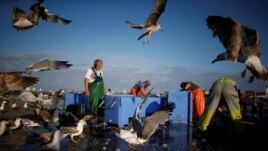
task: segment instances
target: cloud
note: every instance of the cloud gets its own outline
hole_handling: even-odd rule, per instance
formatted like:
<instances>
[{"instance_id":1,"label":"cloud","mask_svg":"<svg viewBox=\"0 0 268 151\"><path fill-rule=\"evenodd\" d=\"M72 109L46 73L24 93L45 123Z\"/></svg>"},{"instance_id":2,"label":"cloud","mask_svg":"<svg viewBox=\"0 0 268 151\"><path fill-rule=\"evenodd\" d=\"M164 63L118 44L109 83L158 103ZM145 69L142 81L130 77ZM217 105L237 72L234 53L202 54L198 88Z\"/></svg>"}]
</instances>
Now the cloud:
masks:
<instances>
[{"instance_id":1,"label":"cloud","mask_svg":"<svg viewBox=\"0 0 268 151\"><path fill-rule=\"evenodd\" d=\"M246 84L247 79L243 80L239 79L238 73L225 73L218 71L208 71L205 69L193 69L180 66L171 66L163 65L163 63L153 59L147 58L143 58L132 56L128 56L120 54L112 54L106 53L104 54L99 54L96 58L100 58L104 60L104 68L103 68L105 84L107 88L111 88L113 90L125 90L129 91L134 84L139 80L151 80L153 86L155 91L165 91L177 89L180 89L179 86L182 81L192 81L198 84L202 89L209 89L213 82L220 77L229 77L235 79L242 91L247 90L263 91L265 87L265 83L263 83L256 81L252 84ZM74 60L70 63L75 64L68 69L33 73L32 76L36 76L40 78L40 81L34 86L38 88L48 89L52 89L56 90L61 88L65 89L84 90L84 84L83 86L84 76L87 69L92 66L94 59L89 62L82 62L78 59L72 58ZM11 55L0 55L0 71L12 71L21 70L35 62L45 58L49 58L56 59L60 58L64 59L69 57L61 54L50 54L41 53L37 54ZM79 60L76 63L75 60Z\"/></svg>"}]
</instances>

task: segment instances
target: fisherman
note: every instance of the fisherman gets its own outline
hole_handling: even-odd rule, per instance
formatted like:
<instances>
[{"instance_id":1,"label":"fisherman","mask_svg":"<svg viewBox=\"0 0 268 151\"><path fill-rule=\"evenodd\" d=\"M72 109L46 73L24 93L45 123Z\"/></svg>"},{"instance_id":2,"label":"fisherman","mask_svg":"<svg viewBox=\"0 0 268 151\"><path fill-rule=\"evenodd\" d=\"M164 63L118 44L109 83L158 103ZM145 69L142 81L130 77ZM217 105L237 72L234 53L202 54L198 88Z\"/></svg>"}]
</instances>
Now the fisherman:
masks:
<instances>
[{"instance_id":1,"label":"fisherman","mask_svg":"<svg viewBox=\"0 0 268 151\"><path fill-rule=\"evenodd\" d=\"M205 102L205 94L204 90L203 90L196 84L192 82L188 81L186 82L182 82L180 86L182 88L181 91L187 91L191 92L193 100L193 120L198 120L198 119L202 114L204 112Z\"/></svg>"},{"instance_id":2,"label":"fisherman","mask_svg":"<svg viewBox=\"0 0 268 151\"><path fill-rule=\"evenodd\" d=\"M145 80L147 81L140 81L134 85L131 89L131 93L130 91L131 95L132 95L136 97L139 95L140 92L142 96L145 97L147 93L146 90L151 84L150 80Z\"/></svg>"},{"instance_id":3,"label":"fisherman","mask_svg":"<svg viewBox=\"0 0 268 151\"><path fill-rule=\"evenodd\" d=\"M243 122L242 120L239 101L239 90L235 81L229 78L224 78L224 77L215 81L210 89L210 91L207 104L204 112L200 118L199 120L198 127L201 131L206 131L211 119L215 112L218 108L220 104L220 100L225 101L221 103L227 104L226 105L229 112L232 120L234 124L235 132L240 132L244 130Z\"/></svg>"},{"instance_id":4,"label":"fisherman","mask_svg":"<svg viewBox=\"0 0 268 151\"><path fill-rule=\"evenodd\" d=\"M102 116L100 112L98 112L98 107L101 102L102 102L105 92L105 87L103 79L103 71L102 73L103 61L100 59L96 59L94 62L94 66L88 69L86 73L84 81L85 91L85 95L89 97L90 103L90 110L93 117L91 121L93 124L96 120L98 116ZM99 121L99 118L98 119Z\"/></svg>"}]
</instances>

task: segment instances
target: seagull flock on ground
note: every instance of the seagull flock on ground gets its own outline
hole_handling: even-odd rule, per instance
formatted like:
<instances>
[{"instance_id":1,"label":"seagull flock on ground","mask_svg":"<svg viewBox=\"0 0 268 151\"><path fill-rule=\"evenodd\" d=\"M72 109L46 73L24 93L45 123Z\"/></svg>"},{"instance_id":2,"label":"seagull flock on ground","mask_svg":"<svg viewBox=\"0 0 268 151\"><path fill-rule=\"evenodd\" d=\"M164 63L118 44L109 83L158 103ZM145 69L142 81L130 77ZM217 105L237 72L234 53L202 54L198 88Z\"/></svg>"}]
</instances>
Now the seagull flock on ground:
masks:
<instances>
[{"instance_id":1,"label":"seagull flock on ground","mask_svg":"<svg viewBox=\"0 0 268 151\"><path fill-rule=\"evenodd\" d=\"M66 69L72 66L68 61L61 61L48 59L44 59L25 68L25 71L0 72L0 115L8 110L16 110L18 101L24 102L23 107L25 111L33 110L37 118L46 123L47 131L42 132L35 130L43 125L36 120L18 117L12 121L4 120L0 121L0 136L4 134L6 130L9 130L9 135L12 135L13 131L22 126L24 130L43 139L47 144L40 147L41 150L46 148L60 150L60 141L69 136L73 143L77 143L74 137L81 135L83 130L91 116L87 115L83 118L77 121L77 126L60 126L59 121L59 113L63 110L64 92L60 91L55 93L48 94L38 93L34 93L26 90L27 87L30 87L38 82L40 78L31 76L32 72L38 72L48 70L57 70ZM240 23L232 18L223 16L208 16L206 20L208 28L212 30L213 37L217 36L224 47L226 51L218 55L212 62L223 61L227 61L244 63L246 67L244 71L240 74L240 78L244 78L248 69L252 74L247 82L252 83L255 79L266 82L268 77L266 68L262 64L260 58L261 53L260 46L260 40L259 33L254 29ZM133 115L133 117L127 129L121 129L115 134L130 144L140 145L146 143L160 125L166 124L173 109L164 108L148 117L143 122L139 115L141 111L142 105L146 101L148 96L146 96L138 105ZM23 31L31 28L37 26L40 18L46 21L66 25L72 22L49 12L47 8L40 6L45 0L38 0L30 7L31 13L27 13L23 10L17 7L13 7L12 22L12 26L19 31ZM158 22L160 17L164 12L167 4L167 0L155 0L154 7L144 24L137 24L128 20L124 22L131 27L137 29L144 29L143 33L138 38L138 40L144 38L143 44L149 43L151 34L163 29ZM6 109L6 104L10 105Z\"/></svg>"}]
</instances>

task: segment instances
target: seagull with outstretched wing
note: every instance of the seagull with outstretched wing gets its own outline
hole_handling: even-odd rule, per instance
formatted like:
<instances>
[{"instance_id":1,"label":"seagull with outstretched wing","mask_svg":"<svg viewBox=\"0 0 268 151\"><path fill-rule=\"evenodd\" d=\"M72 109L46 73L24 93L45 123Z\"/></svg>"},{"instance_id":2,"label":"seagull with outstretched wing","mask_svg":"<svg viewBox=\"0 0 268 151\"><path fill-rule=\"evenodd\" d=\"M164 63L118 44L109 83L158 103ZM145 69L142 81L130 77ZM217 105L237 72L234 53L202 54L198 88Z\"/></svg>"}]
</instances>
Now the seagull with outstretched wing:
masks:
<instances>
[{"instance_id":1,"label":"seagull with outstretched wing","mask_svg":"<svg viewBox=\"0 0 268 151\"><path fill-rule=\"evenodd\" d=\"M256 30L243 25L229 17L217 16L209 16L207 19L207 26L211 29L213 33L213 37L218 36L221 42L226 49L226 52L219 54L216 59L211 62L214 63L220 61L226 60L230 61L235 62L237 61L246 65L246 68L240 75L241 78L245 78L246 70L249 69L253 75L249 79L248 83L252 83L255 78L261 81L267 81L268 76L266 68L262 64L260 58L260 38L258 33Z\"/></svg>"},{"instance_id":2,"label":"seagull with outstretched wing","mask_svg":"<svg viewBox=\"0 0 268 151\"><path fill-rule=\"evenodd\" d=\"M26 73L32 74L30 73L35 72L49 70L57 70L69 68L69 67L73 65L72 64L68 64L69 61L62 61L46 59L44 60L43 60L33 64L25 69Z\"/></svg>"},{"instance_id":3,"label":"seagull with outstretched wing","mask_svg":"<svg viewBox=\"0 0 268 151\"><path fill-rule=\"evenodd\" d=\"M144 104L150 92L149 91L145 98L140 102L139 103L134 113L131 123L130 123L132 128L131 130L129 129L127 130L121 129L119 133L116 133L116 135L130 144L136 145L143 144L149 140L149 139L154 133L161 123L162 124L163 124L168 121L171 113L171 110L165 108L162 110L156 112L150 116L146 118L144 122L143 123L139 115L141 111L142 104Z\"/></svg>"},{"instance_id":4,"label":"seagull with outstretched wing","mask_svg":"<svg viewBox=\"0 0 268 151\"><path fill-rule=\"evenodd\" d=\"M40 79L36 77L22 76L22 73L24 72L0 72L0 94L5 93L12 90L23 90L27 87L29 87L38 82L39 80Z\"/></svg>"},{"instance_id":5,"label":"seagull with outstretched wing","mask_svg":"<svg viewBox=\"0 0 268 151\"><path fill-rule=\"evenodd\" d=\"M166 5L167 1L168 0L155 0L155 5L153 10L149 16L144 24L136 24L129 21L126 21L126 23L130 25L132 28L141 29L145 28L144 32L143 33L138 39L139 40L145 37L144 39L144 43L149 43L150 35L158 31L158 30L162 30L163 32L162 28L157 22L161 15L165 10Z\"/></svg>"},{"instance_id":6,"label":"seagull with outstretched wing","mask_svg":"<svg viewBox=\"0 0 268 151\"><path fill-rule=\"evenodd\" d=\"M41 6L41 4L45 1L43 0L38 0L33 4L31 5L30 10L33 12L28 14L26 12L19 8L15 7L13 9L12 19L12 23L13 27L17 29L19 31L23 31L33 27L34 26L38 25L38 22L40 18L48 22L57 23L65 25L69 24L72 21L60 17L57 15L50 13L47 8Z\"/></svg>"}]
</instances>

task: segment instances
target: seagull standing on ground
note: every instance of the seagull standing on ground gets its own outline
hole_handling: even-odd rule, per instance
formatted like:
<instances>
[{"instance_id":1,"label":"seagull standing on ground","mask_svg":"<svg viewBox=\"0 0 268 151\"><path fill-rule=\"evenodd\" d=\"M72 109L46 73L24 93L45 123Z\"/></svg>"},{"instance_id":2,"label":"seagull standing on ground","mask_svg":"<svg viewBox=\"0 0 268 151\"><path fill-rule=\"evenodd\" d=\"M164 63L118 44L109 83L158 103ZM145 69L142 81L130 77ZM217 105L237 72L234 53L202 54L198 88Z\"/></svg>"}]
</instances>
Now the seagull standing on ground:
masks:
<instances>
[{"instance_id":1,"label":"seagull standing on ground","mask_svg":"<svg viewBox=\"0 0 268 151\"><path fill-rule=\"evenodd\" d=\"M60 127L61 131L68 134L69 135L70 135L72 142L77 143L74 139L75 136L78 136L82 134L84 127L84 126L88 125L86 124L86 120L92 119L91 118L91 116L90 115L86 115L80 120L78 121L80 122L78 122L76 127L72 126L62 126Z\"/></svg>"},{"instance_id":2,"label":"seagull standing on ground","mask_svg":"<svg viewBox=\"0 0 268 151\"><path fill-rule=\"evenodd\" d=\"M152 12L149 16L144 24L136 24L129 21L126 21L126 23L130 25L132 28L141 29L145 28L144 32L143 33L138 39L139 40L144 37L145 37L143 43L149 43L150 35L158 31L159 30L163 31L162 28L157 22L162 13L165 11L165 7L166 7L167 0L155 0L155 4L154 8Z\"/></svg>"},{"instance_id":3,"label":"seagull standing on ground","mask_svg":"<svg viewBox=\"0 0 268 151\"><path fill-rule=\"evenodd\" d=\"M29 111L29 108L27 102L25 102L24 105L24 111Z\"/></svg>"},{"instance_id":4,"label":"seagull standing on ground","mask_svg":"<svg viewBox=\"0 0 268 151\"><path fill-rule=\"evenodd\" d=\"M40 124L29 119L22 119L22 124L27 127L40 127Z\"/></svg>"},{"instance_id":5,"label":"seagull standing on ground","mask_svg":"<svg viewBox=\"0 0 268 151\"><path fill-rule=\"evenodd\" d=\"M62 140L69 134L61 132L61 130L58 130L54 132L52 142L49 143L45 145L40 147L39 149L47 149L56 150L60 150L60 144L61 140Z\"/></svg>"},{"instance_id":6,"label":"seagull standing on ground","mask_svg":"<svg viewBox=\"0 0 268 151\"><path fill-rule=\"evenodd\" d=\"M0 135L1 137L4 133L6 128L6 125L10 122L6 121L1 121L0 124Z\"/></svg>"},{"instance_id":7,"label":"seagull standing on ground","mask_svg":"<svg viewBox=\"0 0 268 151\"><path fill-rule=\"evenodd\" d=\"M12 130L19 128L21 124L21 118L16 118L14 122L11 122L11 125L9 126L10 132L10 134L12 134Z\"/></svg>"},{"instance_id":8,"label":"seagull standing on ground","mask_svg":"<svg viewBox=\"0 0 268 151\"><path fill-rule=\"evenodd\" d=\"M11 108L12 110L16 110L17 105L16 100L13 100L11 103Z\"/></svg>"},{"instance_id":9,"label":"seagull standing on ground","mask_svg":"<svg viewBox=\"0 0 268 151\"><path fill-rule=\"evenodd\" d=\"M0 112L4 111L4 106L5 108L6 101L3 101L1 104L0 108Z\"/></svg>"},{"instance_id":10,"label":"seagull standing on ground","mask_svg":"<svg viewBox=\"0 0 268 151\"><path fill-rule=\"evenodd\" d=\"M243 25L229 17L215 16L209 16L207 19L207 26L211 29L213 33L213 37L218 36L221 42L226 49L226 52L219 54L216 59L211 62L214 63L218 61L228 60L234 62L238 61L245 64L246 68L240 75L241 78L245 78L246 70L249 69L253 75L250 77L248 82L251 83L254 81L254 77L261 81L267 81L268 77L266 68L261 64L260 55L260 38L258 33L256 30Z\"/></svg>"},{"instance_id":11,"label":"seagull standing on ground","mask_svg":"<svg viewBox=\"0 0 268 151\"><path fill-rule=\"evenodd\" d=\"M33 72L43 71L48 70L57 70L69 68L69 67L73 65L72 64L68 64L69 61L60 61L54 60L47 59L43 60L33 64L27 68L26 68L25 72L31 74Z\"/></svg>"}]
</instances>

